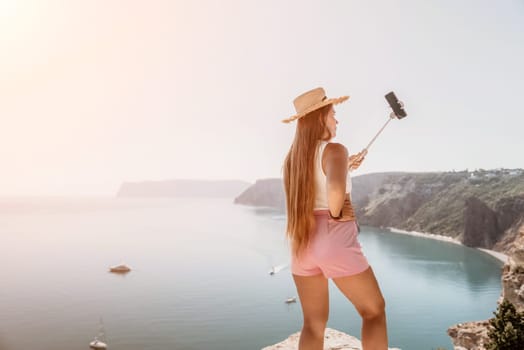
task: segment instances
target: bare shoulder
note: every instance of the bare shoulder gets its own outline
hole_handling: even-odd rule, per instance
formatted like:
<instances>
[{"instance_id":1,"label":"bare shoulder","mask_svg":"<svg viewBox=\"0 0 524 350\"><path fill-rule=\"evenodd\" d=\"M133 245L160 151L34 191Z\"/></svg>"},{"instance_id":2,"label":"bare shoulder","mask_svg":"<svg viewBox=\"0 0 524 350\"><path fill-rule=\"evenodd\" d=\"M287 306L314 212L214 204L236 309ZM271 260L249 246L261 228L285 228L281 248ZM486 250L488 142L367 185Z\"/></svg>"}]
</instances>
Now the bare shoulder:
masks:
<instances>
[{"instance_id":1,"label":"bare shoulder","mask_svg":"<svg viewBox=\"0 0 524 350\"><path fill-rule=\"evenodd\" d=\"M348 155L348 151L346 147L343 145L339 143L328 143L326 146L324 153L328 159L335 159L342 158L347 159Z\"/></svg>"},{"instance_id":2,"label":"bare shoulder","mask_svg":"<svg viewBox=\"0 0 524 350\"><path fill-rule=\"evenodd\" d=\"M324 151L322 162L322 167L325 174L332 174L334 169L347 169L348 156L348 152L347 148L343 145L339 143L329 143L326 147Z\"/></svg>"}]
</instances>

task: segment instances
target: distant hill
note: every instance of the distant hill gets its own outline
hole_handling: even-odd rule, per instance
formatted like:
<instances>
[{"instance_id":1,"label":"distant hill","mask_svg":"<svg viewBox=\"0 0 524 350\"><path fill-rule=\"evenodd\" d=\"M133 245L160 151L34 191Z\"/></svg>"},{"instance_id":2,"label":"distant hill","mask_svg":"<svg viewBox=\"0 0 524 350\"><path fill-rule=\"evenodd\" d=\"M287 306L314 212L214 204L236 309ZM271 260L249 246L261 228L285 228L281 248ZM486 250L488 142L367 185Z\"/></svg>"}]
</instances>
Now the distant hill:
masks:
<instances>
[{"instance_id":1,"label":"distant hill","mask_svg":"<svg viewBox=\"0 0 524 350\"><path fill-rule=\"evenodd\" d=\"M506 169L482 170L475 171L411 173L405 172L376 173L352 177L353 185L352 200L355 206L357 217L360 224L378 227L394 227L406 230L420 231L454 237L469 246L493 249L500 251L506 251L516 237L519 228L524 222L524 169ZM285 210L285 201L282 179L267 179L259 181L235 198L235 203L259 206L271 206Z\"/></svg>"},{"instance_id":2,"label":"distant hill","mask_svg":"<svg viewBox=\"0 0 524 350\"><path fill-rule=\"evenodd\" d=\"M257 180L255 184L248 188L235 198L234 203L255 206L274 207L285 211L285 196L282 179L276 178L271 178L269 179L263 179Z\"/></svg>"},{"instance_id":3,"label":"distant hill","mask_svg":"<svg viewBox=\"0 0 524 350\"><path fill-rule=\"evenodd\" d=\"M198 180L168 180L166 181L124 182L120 187L116 195L118 197L220 197L233 198L252 184L243 181L229 180L218 181Z\"/></svg>"}]
</instances>

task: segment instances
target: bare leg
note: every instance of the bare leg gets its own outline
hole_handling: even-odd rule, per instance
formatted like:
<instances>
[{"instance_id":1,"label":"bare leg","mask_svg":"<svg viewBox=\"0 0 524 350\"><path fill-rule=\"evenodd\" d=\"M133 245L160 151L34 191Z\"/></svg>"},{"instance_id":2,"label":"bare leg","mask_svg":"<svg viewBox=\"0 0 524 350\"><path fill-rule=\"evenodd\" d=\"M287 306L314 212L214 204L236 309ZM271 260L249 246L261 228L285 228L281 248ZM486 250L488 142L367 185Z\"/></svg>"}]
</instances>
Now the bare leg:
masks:
<instances>
[{"instance_id":1,"label":"bare leg","mask_svg":"<svg viewBox=\"0 0 524 350\"><path fill-rule=\"evenodd\" d=\"M361 316L363 321L361 337L364 350L386 350L388 346L385 307L385 302L374 274L370 266L368 269L361 273L351 276L337 278L333 278L334 282L341 291L353 304Z\"/></svg>"},{"instance_id":2,"label":"bare leg","mask_svg":"<svg viewBox=\"0 0 524 350\"><path fill-rule=\"evenodd\" d=\"M314 276L304 276L292 275L297 288L303 313L303 317L304 321L298 348L300 350L323 350L325 328L327 323L329 312L328 280L321 274Z\"/></svg>"}]
</instances>

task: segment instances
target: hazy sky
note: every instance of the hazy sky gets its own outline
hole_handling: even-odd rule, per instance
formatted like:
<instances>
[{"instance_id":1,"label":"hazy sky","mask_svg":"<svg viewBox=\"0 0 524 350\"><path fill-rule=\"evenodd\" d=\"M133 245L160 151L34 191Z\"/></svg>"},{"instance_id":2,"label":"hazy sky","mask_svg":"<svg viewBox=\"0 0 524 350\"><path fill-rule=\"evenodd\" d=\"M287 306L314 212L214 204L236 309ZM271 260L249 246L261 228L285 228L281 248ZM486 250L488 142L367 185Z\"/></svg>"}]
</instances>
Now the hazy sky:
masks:
<instances>
[{"instance_id":1,"label":"hazy sky","mask_svg":"<svg viewBox=\"0 0 524 350\"><path fill-rule=\"evenodd\" d=\"M350 95L350 100L336 108L340 123L336 140L346 145L352 154L362 150L388 118L389 109L383 95L393 89L404 103L409 117L392 121L377 140L356 175L382 171L444 171L483 168L524 168L524 1L292 1L274 0L252 1L128 1L48 1L0 0L0 195L80 194L85 195L114 194L122 182L184 178L253 180L281 176L282 161L292 141L295 124L282 124L279 120L294 114L293 97L316 86L323 86L329 96Z\"/></svg>"}]
</instances>

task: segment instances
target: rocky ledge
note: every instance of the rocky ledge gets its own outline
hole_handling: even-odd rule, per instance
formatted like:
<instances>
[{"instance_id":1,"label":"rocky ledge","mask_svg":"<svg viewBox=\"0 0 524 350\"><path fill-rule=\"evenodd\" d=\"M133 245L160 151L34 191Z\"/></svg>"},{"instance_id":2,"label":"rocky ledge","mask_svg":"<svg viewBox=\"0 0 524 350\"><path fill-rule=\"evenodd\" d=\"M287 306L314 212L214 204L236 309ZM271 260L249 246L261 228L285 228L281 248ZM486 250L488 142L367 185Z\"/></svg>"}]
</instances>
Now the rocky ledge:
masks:
<instances>
[{"instance_id":1,"label":"rocky ledge","mask_svg":"<svg viewBox=\"0 0 524 350\"><path fill-rule=\"evenodd\" d=\"M484 321L461 323L453 326L448 329L448 334L452 339L455 350L484 350L488 340L488 334L489 320Z\"/></svg>"},{"instance_id":2,"label":"rocky ledge","mask_svg":"<svg viewBox=\"0 0 524 350\"><path fill-rule=\"evenodd\" d=\"M356 338L343 332L330 328L326 328L324 338L324 350L361 350L362 348L361 342ZM264 348L261 350L294 350L298 348L298 343L300 336L300 331L291 335L285 340L279 343ZM401 350L397 348L388 348L391 350Z\"/></svg>"}]
</instances>

